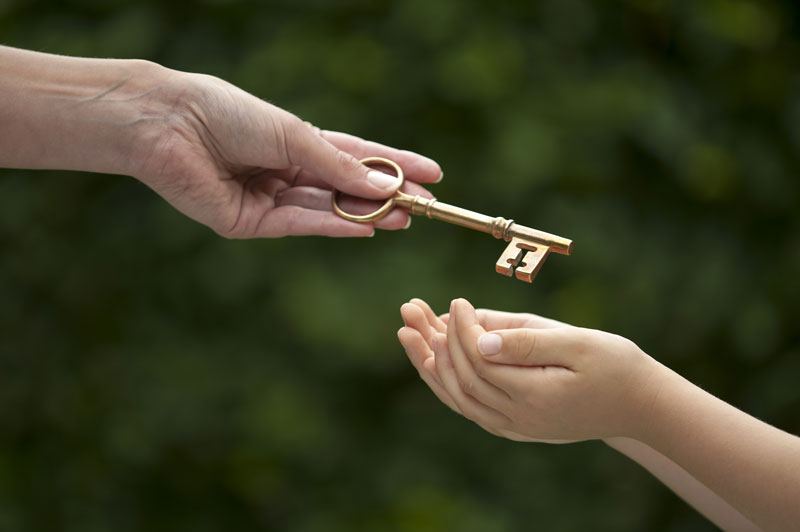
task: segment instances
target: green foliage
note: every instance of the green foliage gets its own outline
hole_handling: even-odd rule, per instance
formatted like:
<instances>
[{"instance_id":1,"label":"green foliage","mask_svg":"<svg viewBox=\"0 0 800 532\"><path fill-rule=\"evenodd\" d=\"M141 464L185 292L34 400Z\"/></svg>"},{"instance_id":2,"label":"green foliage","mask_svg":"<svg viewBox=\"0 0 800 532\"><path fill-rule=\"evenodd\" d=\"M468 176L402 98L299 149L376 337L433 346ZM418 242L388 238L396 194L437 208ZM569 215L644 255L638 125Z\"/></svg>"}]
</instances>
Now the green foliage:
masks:
<instances>
[{"instance_id":1,"label":"green foliage","mask_svg":"<svg viewBox=\"0 0 800 532\"><path fill-rule=\"evenodd\" d=\"M420 382L395 339L401 304L416 295L444 311L453 297L466 297L479 306L541 314L626 335L656 357L715 394L786 430L798 432L800 350L794 317L800 315L800 186L800 98L795 67L800 60L796 5L776 0L627 1L609 5L584 0L474 3L448 1L136 2L121 0L0 1L0 31L6 44L63 54L148 58L173 68L216 74L319 125L425 153L441 163L447 178L432 190L444 200L573 238L575 254L550 258L533 287L501 277L491 271L503 244L483 235L418 218L409 230L352 242L314 238L228 242L183 217L134 180L76 173L4 171L0 176L0 530L131 530L701 530L713 528L641 470L597 443L562 446L526 445L500 440L452 414Z\"/></svg>"}]
</instances>

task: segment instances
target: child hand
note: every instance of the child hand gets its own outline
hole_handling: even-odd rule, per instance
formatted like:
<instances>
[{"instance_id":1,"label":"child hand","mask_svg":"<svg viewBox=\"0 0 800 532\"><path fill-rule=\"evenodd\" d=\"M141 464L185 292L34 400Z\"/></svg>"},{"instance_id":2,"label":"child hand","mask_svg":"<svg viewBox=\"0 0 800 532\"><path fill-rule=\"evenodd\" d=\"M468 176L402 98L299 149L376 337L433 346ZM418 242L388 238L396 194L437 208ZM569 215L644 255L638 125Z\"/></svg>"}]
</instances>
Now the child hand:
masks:
<instances>
[{"instance_id":1,"label":"child hand","mask_svg":"<svg viewBox=\"0 0 800 532\"><path fill-rule=\"evenodd\" d=\"M415 298L401 307L401 313L406 326L398 330L398 337L414 367L418 370L420 376L440 400L457 413L464 415L445 389L444 385L437 372L433 348L433 338L438 333L446 333L449 316L445 314L440 317L435 314L427 303L420 299ZM493 434L518 441L530 441L525 437L519 434L485 425L476 421L483 429ZM480 313L507 314L495 311L486 311L481 308ZM523 316L510 314L508 316Z\"/></svg>"},{"instance_id":2,"label":"child hand","mask_svg":"<svg viewBox=\"0 0 800 532\"><path fill-rule=\"evenodd\" d=\"M437 396L452 408L492 433L518 440L560 442L633 435L646 420L648 407L656 397L656 391L649 384L660 366L628 340L612 334L574 327L530 314L516 314L485 310L476 311L466 300L453 301L450 314L437 318L421 299L405 305L401 309L406 326L397 333L412 362Z\"/></svg>"},{"instance_id":3,"label":"child hand","mask_svg":"<svg viewBox=\"0 0 800 532\"><path fill-rule=\"evenodd\" d=\"M450 314L436 316L428 304L422 300L415 298L400 308L406 326L398 330L398 336L410 360L423 379L439 399L457 413L464 415L456 403L446 390L437 370L433 348L433 339L437 333L446 333ZM531 314L517 314L485 309L478 309L477 313L485 327L491 331L493 326L500 327L558 327L566 325L559 322ZM521 434L486 424L472 418L482 428L493 434L517 441L537 441Z\"/></svg>"}]
</instances>

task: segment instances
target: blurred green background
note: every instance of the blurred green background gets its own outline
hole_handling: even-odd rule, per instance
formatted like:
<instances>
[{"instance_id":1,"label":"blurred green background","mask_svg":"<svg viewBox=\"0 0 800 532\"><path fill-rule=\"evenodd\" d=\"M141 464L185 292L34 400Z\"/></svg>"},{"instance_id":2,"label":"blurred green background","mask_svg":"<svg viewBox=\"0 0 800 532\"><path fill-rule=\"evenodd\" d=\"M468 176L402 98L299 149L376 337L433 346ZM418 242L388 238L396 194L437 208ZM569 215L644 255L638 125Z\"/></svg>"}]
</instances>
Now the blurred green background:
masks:
<instances>
[{"instance_id":1,"label":"blurred green background","mask_svg":"<svg viewBox=\"0 0 800 532\"><path fill-rule=\"evenodd\" d=\"M108 0L0 0L0 38L4 44L61 54L146 58L176 69L215 74L316 124L426 154L442 164L446 180L430 188L443 200L575 239L573 257L551 256L533 286L496 275L492 265L506 245L486 235L418 218L409 230L349 241L310 238L231 242L186 219L133 179L80 173L1 171L0 188L0 530L94 531L255 530L328 531L709 530L714 528L633 463L597 442L558 446L513 443L491 436L443 407L417 376L396 341L400 304L417 295L443 312L453 297L466 297L478 306L533 313L626 335L658 359L725 400L785 430L800 432L800 338L795 323L800 311L800 216L797 173L800 168L800 37L796 2L728 0L514 1L505 2L321 0L172 2Z\"/></svg>"}]
</instances>

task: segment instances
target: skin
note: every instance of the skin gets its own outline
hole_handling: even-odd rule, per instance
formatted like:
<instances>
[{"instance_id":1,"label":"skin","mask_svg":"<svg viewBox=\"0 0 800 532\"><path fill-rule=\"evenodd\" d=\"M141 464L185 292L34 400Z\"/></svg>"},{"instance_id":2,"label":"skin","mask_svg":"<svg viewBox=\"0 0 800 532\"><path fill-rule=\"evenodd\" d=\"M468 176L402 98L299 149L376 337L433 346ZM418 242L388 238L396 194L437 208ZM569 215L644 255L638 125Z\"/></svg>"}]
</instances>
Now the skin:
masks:
<instances>
[{"instance_id":1,"label":"skin","mask_svg":"<svg viewBox=\"0 0 800 532\"><path fill-rule=\"evenodd\" d=\"M357 162L366 155L392 158L404 168L408 181L405 192L431 197L418 183L438 182L442 174L435 161L337 132L321 131L291 114L214 77L175 71L144 61L71 58L0 47L0 139L0 167L78 170L135 176L185 214L229 238L276 237L290 235L371 236L375 227L390 229L408 227L408 215L398 209L375 225L349 222L330 212L331 187L351 195L341 206L357 214L368 212L397 189L397 181L374 181L381 176ZM444 403L492 433L515 440L560 443L599 438L641 463L716 523L725 529L791 530L800 519L800 445L798 439L741 412L705 392L651 359L628 340L608 333L576 328L532 315L477 311L463 299L455 301L450 314L437 318L425 303L417 300L401 309L406 325L398 334L419 374ZM492 356L480 352L477 345L487 330L502 336L503 350Z\"/></svg>"},{"instance_id":2,"label":"skin","mask_svg":"<svg viewBox=\"0 0 800 532\"><path fill-rule=\"evenodd\" d=\"M181 212L228 238L278 237L288 235L322 235L338 237L372 236L375 228L394 229L408 227L409 215L398 208L377 224L348 222L331 211L330 192L333 187L347 194L340 206L355 214L364 214L380 205L376 201L394 194L399 183L395 178L382 186L371 179L387 175L358 163L362 157L379 156L395 160L406 174L405 192L432 197L420 184L437 182L443 174L436 162L411 152L391 148L339 132L322 131L286 111L257 98L216 77L175 71L147 61L73 58L40 53L0 46L0 139L0 168L80 170L133 176L151 188Z\"/></svg>"},{"instance_id":3,"label":"skin","mask_svg":"<svg viewBox=\"0 0 800 532\"><path fill-rule=\"evenodd\" d=\"M575 327L530 314L516 314L475 309L463 298L452 302L450 313L437 317L424 301L416 299L400 307L405 326L398 331L398 337L419 374L441 401L493 434L515 440L556 443L600 439L642 465L724 530L794 530L800 519L800 439L760 421L714 397L651 358L629 340L609 333ZM486 350L491 340L495 340L495 350Z\"/></svg>"}]
</instances>

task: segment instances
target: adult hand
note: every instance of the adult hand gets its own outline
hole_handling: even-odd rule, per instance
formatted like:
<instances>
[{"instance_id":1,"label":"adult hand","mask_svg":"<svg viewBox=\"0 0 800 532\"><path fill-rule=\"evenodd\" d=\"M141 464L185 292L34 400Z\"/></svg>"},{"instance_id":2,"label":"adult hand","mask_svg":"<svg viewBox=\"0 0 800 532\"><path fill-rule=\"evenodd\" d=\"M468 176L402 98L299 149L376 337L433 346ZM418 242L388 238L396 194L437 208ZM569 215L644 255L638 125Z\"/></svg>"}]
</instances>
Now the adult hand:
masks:
<instances>
[{"instance_id":1,"label":"adult hand","mask_svg":"<svg viewBox=\"0 0 800 532\"><path fill-rule=\"evenodd\" d=\"M400 182L393 176L360 164L358 160L369 155L390 158L403 168L408 181L406 192L432 197L426 190L413 182L430 183L440 179L442 169L432 160L410 152L398 150L342 133L321 131L291 114L259 99L219 79L204 75L173 73L175 79L153 95L163 101L175 101L169 119L155 126L150 149L135 175L187 215L209 226L224 236L242 238L292 235L371 236L374 224L348 222L332 212L330 200L331 188L336 188L351 196L344 201L343 208L355 213L367 213L379 204L365 200L386 198L396 191ZM376 225L384 230L407 227L408 214L401 209L396 209Z\"/></svg>"},{"instance_id":2,"label":"adult hand","mask_svg":"<svg viewBox=\"0 0 800 532\"><path fill-rule=\"evenodd\" d=\"M320 131L290 113L261 100L228 83L211 76L174 71L146 61L73 58L33 52L0 46L0 136L5 140L0 150L0 167L69 169L133 175L156 191L180 211L227 237L242 238L293 235L368 236L374 233L374 224L345 221L331 211L330 192L332 186L356 198L343 198L342 207L359 215L378 205L369 201L388 197L398 188L398 179L360 164L358 159L373 155L393 159L405 170L406 192L431 197L418 183L432 183L441 178L441 168L430 159L340 133ZM375 226L391 230L406 227L409 217L397 208Z\"/></svg>"},{"instance_id":3,"label":"adult hand","mask_svg":"<svg viewBox=\"0 0 800 532\"><path fill-rule=\"evenodd\" d=\"M491 432L513 439L556 443L628 435L636 432L656 394L650 384L653 373L661 367L628 340L612 334L574 327L529 314L515 314L485 310L476 311L467 301L460 299L452 302L450 314L436 321L428 306L417 300L400 308L407 326L397 333L412 362L437 396L457 411Z\"/></svg>"}]
</instances>

